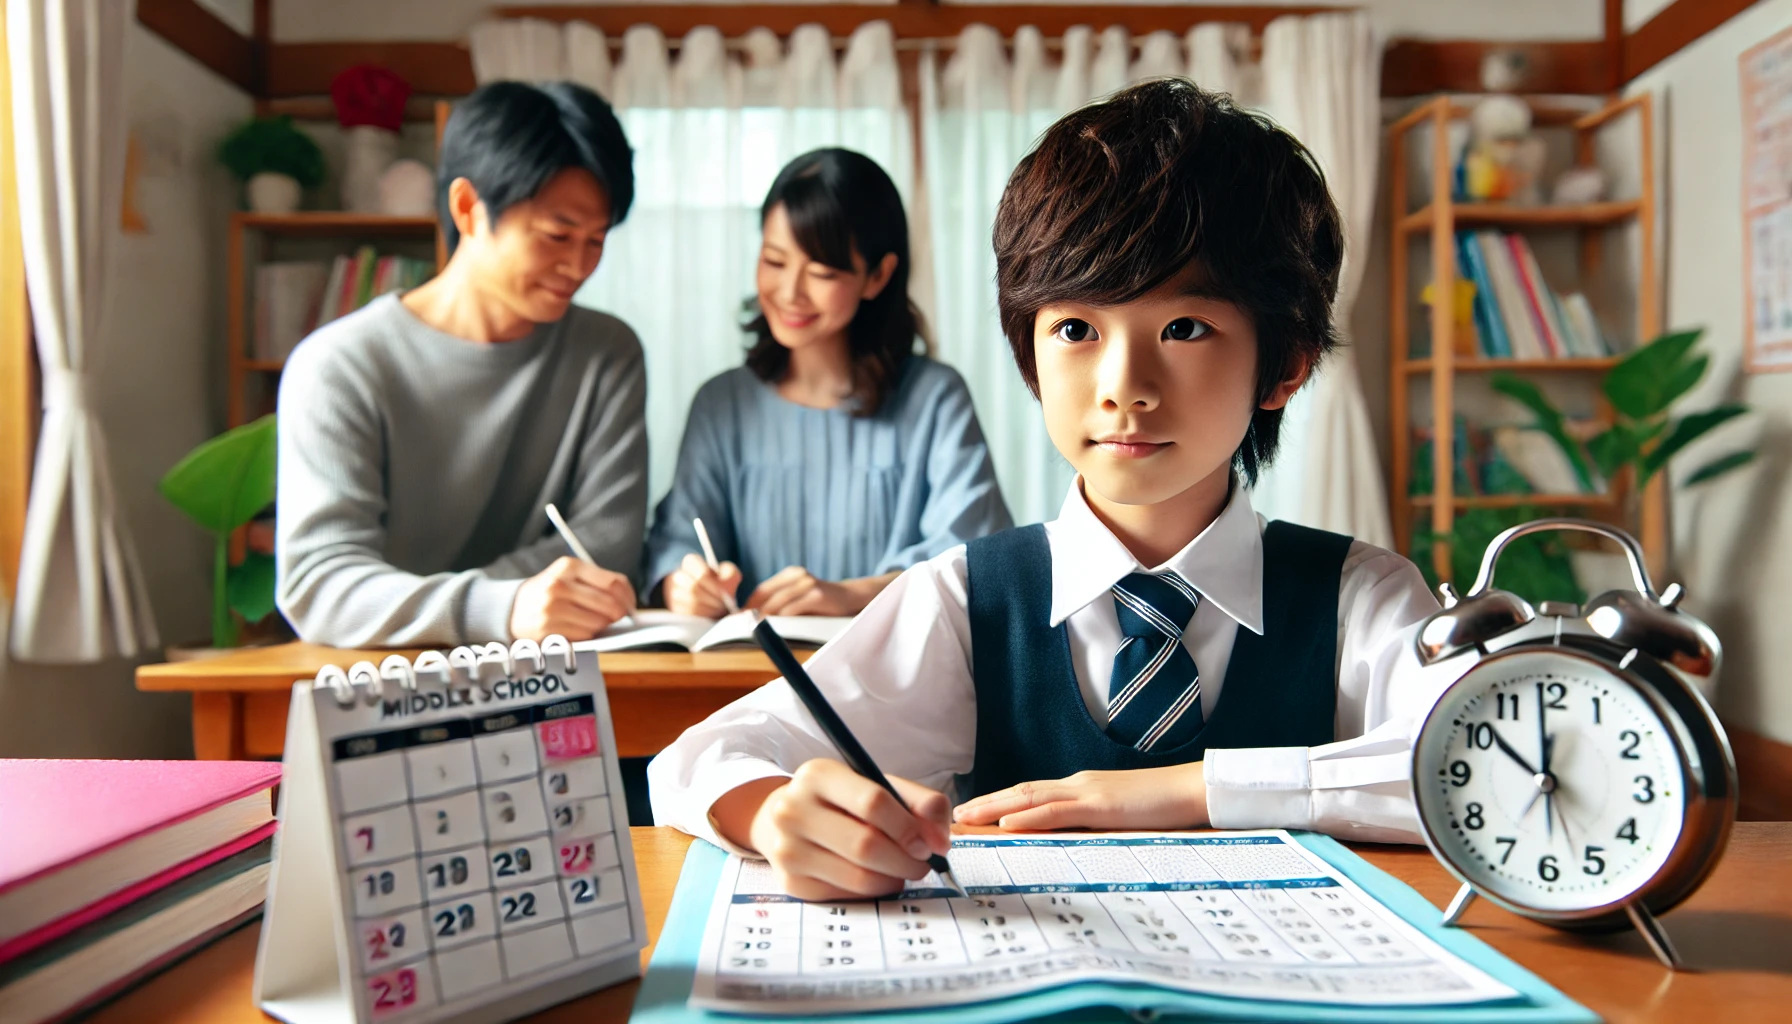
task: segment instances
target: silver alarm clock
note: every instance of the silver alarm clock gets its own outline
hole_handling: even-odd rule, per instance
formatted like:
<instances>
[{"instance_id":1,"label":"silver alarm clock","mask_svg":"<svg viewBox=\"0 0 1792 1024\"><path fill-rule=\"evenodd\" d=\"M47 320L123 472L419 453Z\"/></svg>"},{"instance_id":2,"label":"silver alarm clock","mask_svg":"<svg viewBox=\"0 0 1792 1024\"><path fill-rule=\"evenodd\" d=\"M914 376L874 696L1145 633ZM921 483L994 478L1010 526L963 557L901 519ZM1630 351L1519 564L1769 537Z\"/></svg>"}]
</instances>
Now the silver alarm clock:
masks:
<instances>
[{"instance_id":1,"label":"silver alarm clock","mask_svg":"<svg viewBox=\"0 0 1792 1024\"><path fill-rule=\"evenodd\" d=\"M1663 963L1677 968L1679 959L1656 917L1681 902L1706 878L1724 849L1736 812L1737 774L1726 734L1698 687L1715 678L1721 657L1719 641L1706 625L1677 607L1684 592L1677 583L1656 594L1634 538L1611 526L1579 519L1544 519L1507 529L1489 544L1473 587L1459 597L1444 583L1444 608L1425 621L1417 637L1419 658L1427 665L1461 657L1473 663L1443 692L1422 725L1414 746L1412 785L1427 844L1463 885L1444 914L1453 925L1477 894L1515 913L1561 928L1598 930L1634 924ZM1538 606L1490 586L1500 551L1516 537L1548 530L1582 530L1615 540L1626 554L1636 590L1610 590L1581 608L1549 601Z\"/></svg>"}]
</instances>

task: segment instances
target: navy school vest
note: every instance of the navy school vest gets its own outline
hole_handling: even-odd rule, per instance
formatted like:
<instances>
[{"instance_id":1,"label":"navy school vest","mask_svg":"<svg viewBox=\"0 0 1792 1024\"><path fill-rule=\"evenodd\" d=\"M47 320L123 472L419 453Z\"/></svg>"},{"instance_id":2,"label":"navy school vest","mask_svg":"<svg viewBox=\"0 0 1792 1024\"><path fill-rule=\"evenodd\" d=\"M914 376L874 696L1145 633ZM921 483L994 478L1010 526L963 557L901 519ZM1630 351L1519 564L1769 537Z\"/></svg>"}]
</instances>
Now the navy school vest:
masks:
<instances>
[{"instance_id":1,"label":"navy school vest","mask_svg":"<svg viewBox=\"0 0 1792 1024\"><path fill-rule=\"evenodd\" d=\"M970 542L967 549L967 585L977 712L976 747L971 774L959 780L960 800L1028 781L1060 778L1082 771L1158 767L1202 760L1207 749L1319 745L1333 741L1336 697L1337 604L1343 563L1352 539L1276 520L1263 532L1263 635L1239 626L1218 702L1199 733L1178 747L1146 753L1112 740L1090 716L1075 678L1066 625L1050 626L1052 560L1045 529L1039 525L1011 529Z\"/></svg>"}]
</instances>

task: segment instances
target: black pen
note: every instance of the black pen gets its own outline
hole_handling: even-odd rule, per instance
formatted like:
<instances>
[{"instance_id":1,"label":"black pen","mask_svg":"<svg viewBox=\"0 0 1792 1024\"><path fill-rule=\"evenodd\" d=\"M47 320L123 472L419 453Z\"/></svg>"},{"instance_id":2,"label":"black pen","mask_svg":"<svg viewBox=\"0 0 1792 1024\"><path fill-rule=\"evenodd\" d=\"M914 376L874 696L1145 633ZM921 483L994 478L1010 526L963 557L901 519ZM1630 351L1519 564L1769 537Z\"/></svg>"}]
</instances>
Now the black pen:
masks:
<instances>
[{"instance_id":1,"label":"black pen","mask_svg":"<svg viewBox=\"0 0 1792 1024\"><path fill-rule=\"evenodd\" d=\"M859 774L885 789L905 811L913 812L830 704L781 636L764 617L755 615L759 619L753 630L756 640L841 754L846 764ZM956 880L946 857L932 853L927 862L947 887L963 896L968 894Z\"/></svg>"}]
</instances>

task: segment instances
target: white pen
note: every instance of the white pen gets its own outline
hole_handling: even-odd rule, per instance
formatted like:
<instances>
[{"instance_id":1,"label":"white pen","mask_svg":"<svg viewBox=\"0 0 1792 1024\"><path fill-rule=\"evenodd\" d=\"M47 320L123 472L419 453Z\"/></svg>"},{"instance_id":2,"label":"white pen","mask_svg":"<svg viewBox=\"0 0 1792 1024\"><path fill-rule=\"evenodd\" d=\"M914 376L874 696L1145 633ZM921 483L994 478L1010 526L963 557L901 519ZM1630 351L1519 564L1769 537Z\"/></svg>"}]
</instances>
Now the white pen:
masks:
<instances>
[{"instance_id":1,"label":"white pen","mask_svg":"<svg viewBox=\"0 0 1792 1024\"><path fill-rule=\"evenodd\" d=\"M599 565L574 533L554 503L548 503L545 507L545 512L551 523L571 551L580 561L595 567ZM633 619L626 614L612 626L633 626Z\"/></svg>"},{"instance_id":2,"label":"white pen","mask_svg":"<svg viewBox=\"0 0 1792 1024\"><path fill-rule=\"evenodd\" d=\"M692 522L704 554L705 560L711 571L720 576L720 565L705 526L700 518L694 518ZM734 596L724 588L723 595L725 606L732 615L741 612Z\"/></svg>"}]
</instances>

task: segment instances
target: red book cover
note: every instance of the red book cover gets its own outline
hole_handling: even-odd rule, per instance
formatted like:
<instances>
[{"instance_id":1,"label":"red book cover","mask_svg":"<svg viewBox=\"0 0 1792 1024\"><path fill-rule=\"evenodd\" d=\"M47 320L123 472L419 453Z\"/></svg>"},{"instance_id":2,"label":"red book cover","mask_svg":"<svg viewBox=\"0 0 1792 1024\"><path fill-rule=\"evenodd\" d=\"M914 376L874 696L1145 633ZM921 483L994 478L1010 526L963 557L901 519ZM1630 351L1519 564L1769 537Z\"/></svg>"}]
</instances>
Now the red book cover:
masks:
<instances>
[{"instance_id":1,"label":"red book cover","mask_svg":"<svg viewBox=\"0 0 1792 1024\"><path fill-rule=\"evenodd\" d=\"M197 870L267 835L272 826L272 805L250 810L247 828L233 828L221 819L209 829L151 848L135 845L162 831L268 789L279 782L281 767L278 763L209 761L0 760L0 961ZM59 884L58 873L84 867L81 884L101 887L45 897L40 888ZM50 920L40 919L47 903L68 908Z\"/></svg>"}]
</instances>

